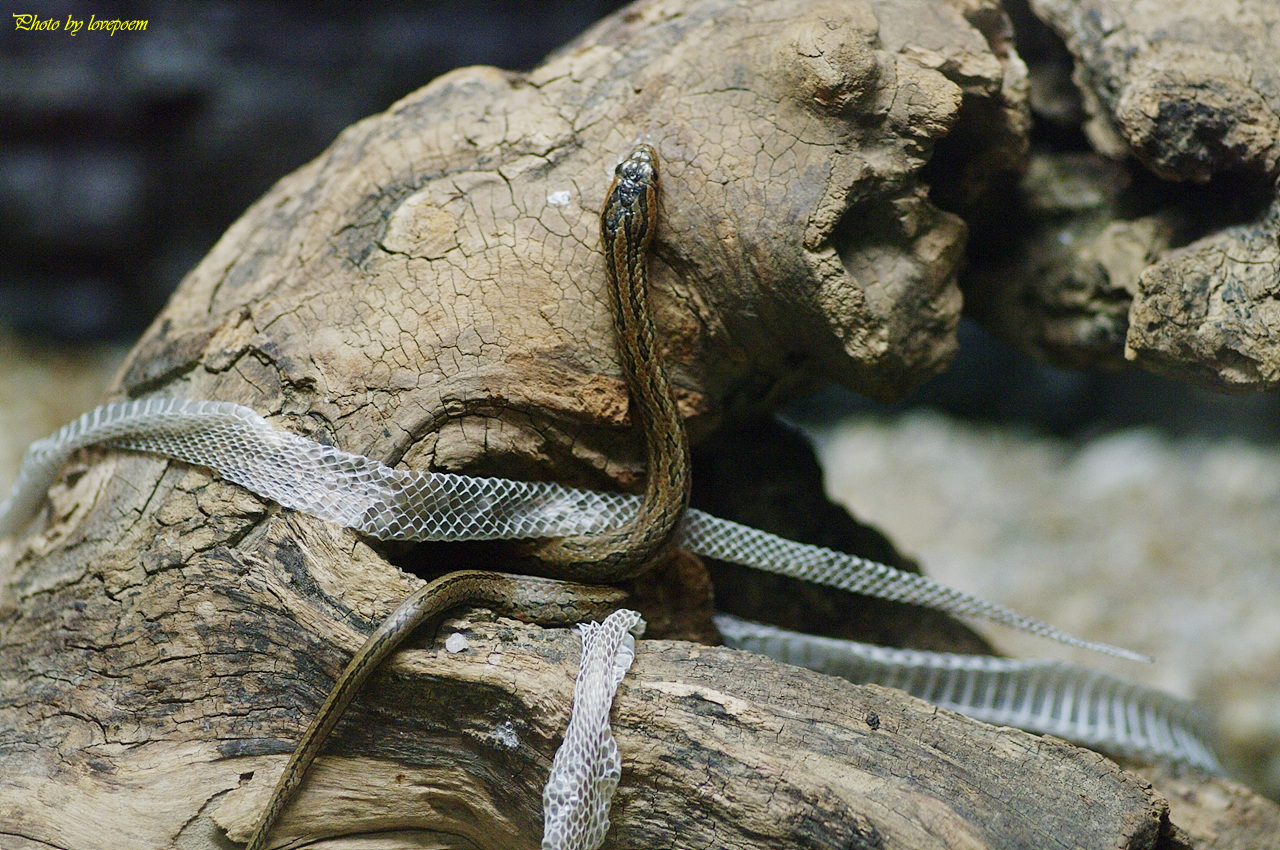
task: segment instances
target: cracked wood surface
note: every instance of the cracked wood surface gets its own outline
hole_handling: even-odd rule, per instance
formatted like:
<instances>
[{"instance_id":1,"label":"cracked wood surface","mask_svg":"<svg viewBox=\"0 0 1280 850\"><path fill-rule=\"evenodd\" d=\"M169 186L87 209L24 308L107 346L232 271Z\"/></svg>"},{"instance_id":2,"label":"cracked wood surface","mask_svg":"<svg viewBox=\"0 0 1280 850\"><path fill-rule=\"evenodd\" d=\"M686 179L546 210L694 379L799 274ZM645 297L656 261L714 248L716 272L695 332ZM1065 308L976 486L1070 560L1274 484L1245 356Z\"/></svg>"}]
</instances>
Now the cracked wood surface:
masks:
<instances>
[{"instance_id":1,"label":"cracked wood surface","mask_svg":"<svg viewBox=\"0 0 1280 850\"><path fill-rule=\"evenodd\" d=\"M879 397L897 396L944 365L953 351L964 222L930 204L920 171L936 154L957 168L939 168L934 187L963 203L1022 157L1026 137L1025 82L998 9L983 0L813 3L643 2L602 23L525 76L480 67L455 71L343 133L325 155L282 181L246 214L192 273L120 372L115 397L155 392L244 402L285 427L395 464L633 488L641 473L612 345L594 220L615 158L643 139L663 156L666 198L654 272L659 328L694 439L711 445L718 427L749 418L823 377ZM502 566L507 555L497 547L404 550L380 545L265 503L196 469L152 458L89 450L74 459L30 534L0 550L0 847L219 848L244 837L296 738L363 637L422 580L399 567ZM1165 800L1144 781L1086 750L961 719L889 690L843 684L742 654L677 640L643 641L616 706L624 768L610 846L879 847L1171 846ZM540 791L572 689L577 638L470 614L461 621L470 649L450 655L425 634L358 701L284 828L309 846L369 847L368 831L385 847L536 847ZM696 564L677 564L673 591L653 582L636 590L677 610L661 634L698 633L707 585ZM974 642L954 629L931 638L900 629L922 641Z\"/></svg>"}]
</instances>

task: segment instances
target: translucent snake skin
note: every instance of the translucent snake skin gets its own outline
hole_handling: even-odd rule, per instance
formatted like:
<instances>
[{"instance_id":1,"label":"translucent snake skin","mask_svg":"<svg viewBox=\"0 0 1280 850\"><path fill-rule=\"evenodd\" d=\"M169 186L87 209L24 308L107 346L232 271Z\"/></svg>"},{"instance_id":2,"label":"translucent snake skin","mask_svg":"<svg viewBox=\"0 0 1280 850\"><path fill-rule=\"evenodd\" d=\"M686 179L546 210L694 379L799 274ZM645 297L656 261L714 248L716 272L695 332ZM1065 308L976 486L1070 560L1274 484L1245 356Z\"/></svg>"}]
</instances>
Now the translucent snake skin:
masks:
<instances>
[{"instance_id":1,"label":"translucent snake skin","mask_svg":"<svg viewBox=\"0 0 1280 850\"><path fill-rule=\"evenodd\" d=\"M592 534L634 517L639 497L571 488L551 482L528 482L399 469L276 429L250 409L232 403L154 398L101 406L29 448L11 496L0 507L0 535L20 532L37 509L51 480L72 450L98 444L159 454L212 469L224 478L282 505L381 539L426 540L524 539L548 536ZM946 692L945 706L983 719L1045 731L1086 744L1185 762L1212 769L1217 765L1197 723L1178 719L1194 717L1190 706L1133 684L1107 685L1107 711L1079 713L1080 683L1095 673L1079 667L1071 675L1047 674L1046 662L1025 662L900 651L809 636L743 633L742 648L777 656L781 661L826 669L829 656L850 654L881 659L879 665L865 665L857 679L900 687L927 698ZM927 606L961 616L986 619L1067 643L1125 658L1145 659L1136 653L1073 637L1041 622L923 577L844 553L791 541L690 508L678 530L677 544L696 553L860 593ZM1002 696L998 713L982 715L984 695L963 670L975 664L990 671L998 667L1005 683L1059 696L1021 702ZM1140 715L1181 730L1159 743L1159 734L1136 733L1141 724L1115 720ZM908 684L914 669L932 681L923 692Z\"/></svg>"},{"instance_id":2,"label":"translucent snake skin","mask_svg":"<svg viewBox=\"0 0 1280 850\"><path fill-rule=\"evenodd\" d=\"M0 534L14 533L26 524L67 455L79 448L98 444L158 454L210 468L223 478L281 505L352 529L378 539L416 541L513 540L588 535L621 526L636 515L640 497L567 487L553 482L531 482L392 468L376 460L346 452L273 427L253 410L233 403L153 398L101 406L28 449L12 494L0 507ZM1138 653L1069 635L1043 622L921 576L827 548L794 542L690 508L678 529L676 543L697 554L871 596L925 606L962 617L984 619L1071 645L1130 660L1150 660Z\"/></svg>"},{"instance_id":3,"label":"translucent snake skin","mask_svg":"<svg viewBox=\"0 0 1280 850\"><path fill-rule=\"evenodd\" d=\"M602 844L608 830L611 799L621 777L621 756L612 734L608 718L615 694L634 658L634 639L645 627L638 612L623 609L612 614L601 623L588 623L578 626L582 641L580 671L574 689L573 707L562 745L557 750L543 795L544 827L542 850L594 850Z\"/></svg>"},{"instance_id":4,"label":"translucent snake skin","mask_svg":"<svg viewBox=\"0 0 1280 850\"><path fill-rule=\"evenodd\" d=\"M728 645L859 683L872 683L900 689L933 704L986 722L1052 735L1107 752L1146 759L1159 758L1185 762L1215 773L1222 770L1207 741L1209 736L1204 719L1190 703L1097 670L1048 659L1025 660L890 648L799 633L720 614L715 622Z\"/></svg>"}]
</instances>

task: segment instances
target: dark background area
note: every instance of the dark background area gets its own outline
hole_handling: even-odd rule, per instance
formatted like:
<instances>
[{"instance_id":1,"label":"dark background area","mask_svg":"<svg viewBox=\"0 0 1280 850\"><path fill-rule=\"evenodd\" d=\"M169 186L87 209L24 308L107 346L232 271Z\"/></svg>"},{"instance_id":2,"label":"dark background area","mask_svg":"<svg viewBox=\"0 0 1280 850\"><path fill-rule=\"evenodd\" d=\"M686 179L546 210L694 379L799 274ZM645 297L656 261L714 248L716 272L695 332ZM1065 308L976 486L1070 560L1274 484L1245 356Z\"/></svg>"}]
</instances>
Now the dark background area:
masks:
<instances>
[{"instance_id":1,"label":"dark background area","mask_svg":"<svg viewBox=\"0 0 1280 850\"><path fill-rule=\"evenodd\" d=\"M294 4L211 0L204 2L132 2L3 3L0 59L0 323L29 337L65 342L130 339L144 329L186 272L198 262L227 227L274 182L321 153L344 127L387 106L452 68L479 63L523 70L622 4L621 0L393 2ZM15 31L12 13L21 11L53 20L101 18L147 19L147 31L122 34Z\"/></svg>"},{"instance_id":2,"label":"dark background area","mask_svg":"<svg viewBox=\"0 0 1280 850\"><path fill-rule=\"evenodd\" d=\"M30 343L65 345L131 340L147 325L180 280L238 215L278 179L319 154L343 127L379 110L452 68L476 63L523 70L624 3L619 0L562 0L558 2L302 3L206 2L63 3L5 4L0 42L0 325ZM1111 375L1064 371L1037 364L968 323L962 326L962 355L953 368L899 405L884 407L832 388L794 406L789 415L806 424L824 424L856 411L887 413L925 403L964 418L1022 423L1036 430L1082 439L1122 427L1148 424L1172 435L1237 436L1270 442L1280 438L1280 404L1275 397L1226 398L1132 371ZM149 20L145 33L14 31L14 11L29 11L51 20L110 18Z\"/></svg>"}]
</instances>

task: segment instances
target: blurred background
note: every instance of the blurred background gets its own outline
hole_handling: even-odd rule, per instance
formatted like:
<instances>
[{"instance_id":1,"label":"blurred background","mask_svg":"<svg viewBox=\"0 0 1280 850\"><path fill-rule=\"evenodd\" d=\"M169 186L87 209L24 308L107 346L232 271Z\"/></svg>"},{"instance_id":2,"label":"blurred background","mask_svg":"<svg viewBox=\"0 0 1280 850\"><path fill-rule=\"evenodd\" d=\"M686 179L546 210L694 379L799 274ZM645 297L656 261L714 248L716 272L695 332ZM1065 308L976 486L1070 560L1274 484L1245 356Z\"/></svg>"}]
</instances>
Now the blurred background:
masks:
<instances>
[{"instance_id":1,"label":"blurred background","mask_svg":"<svg viewBox=\"0 0 1280 850\"><path fill-rule=\"evenodd\" d=\"M230 223L273 182L319 154L339 131L455 67L478 63L522 70L624 3L613 0L296 4L210 0L205 2L39 3L39 17L148 19L144 33L17 32L9 15L31 10L6 2L0 29L0 486L8 486L24 446L93 405L128 346ZM1224 397L1136 372L1069 372L1035 362L965 321L960 356L950 370L895 406L876 405L833 387L793 404L785 415L816 441L833 496L879 527L935 577L1078 632L1155 655L1163 662L1150 670L1117 669L1186 696L1201 696L1222 721L1224 749L1242 778L1280 800L1280 593L1280 401L1274 396ZM1040 121L1033 142L1068 149L1086 142L1048 121ZM1054 650L1001 632L992 636L1003 650L1029 656ZM1060 50L1038 29L1019 39L1024 52Z\"/></svg>"},{"instance_id":2,"label":"blurred background","mask_svg":"<svg viewBox=\"0 0 1280 850\"><path fill-rule=\"evenodd\" d=\"M524 69L623 3L598 0L548 2L304 3L211 2L40 2L38 14L52 20L110 18L149 20L145 33L15 32L9 12L32 11L6 2L0 48L0 300L0 323L30 338L80 343L132 339L146 326L179 281L238 215L275 181L319 154L344 127L391 104L451 68L477 63Z\"/></svg>"}]
</instances>

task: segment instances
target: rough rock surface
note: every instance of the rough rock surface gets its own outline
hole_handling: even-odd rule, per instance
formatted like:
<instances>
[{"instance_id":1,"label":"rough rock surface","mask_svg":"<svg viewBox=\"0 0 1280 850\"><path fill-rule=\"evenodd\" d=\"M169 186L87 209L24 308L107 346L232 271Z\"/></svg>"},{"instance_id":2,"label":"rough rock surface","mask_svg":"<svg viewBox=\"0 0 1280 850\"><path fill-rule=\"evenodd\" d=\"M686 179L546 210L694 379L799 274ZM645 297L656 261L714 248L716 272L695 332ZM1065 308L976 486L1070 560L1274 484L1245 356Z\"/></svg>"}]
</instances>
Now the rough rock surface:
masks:
<instances>
[{"instance_id":1,"label":"rough rock surface","mask_svg":"<svg viewBox=\"0 0 1280 850\"><path fill-rule=\"evenodd\" d=\"M1098 150L1114 155L1132 153L1157 174L1168 180L1206 181L1223 172L1244 171L1275 177L1280 160L1280 60L1275 26L1280 10L1267 0L1239 0L1228 9L1190 0L1028 0L1033 11L1057 32L1077 60L1075 75L1090 119L1085 128Z\"/></svg>"}]
</instances>

